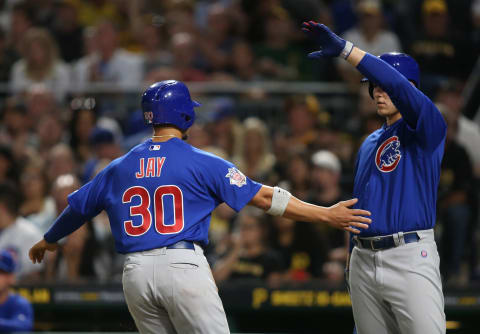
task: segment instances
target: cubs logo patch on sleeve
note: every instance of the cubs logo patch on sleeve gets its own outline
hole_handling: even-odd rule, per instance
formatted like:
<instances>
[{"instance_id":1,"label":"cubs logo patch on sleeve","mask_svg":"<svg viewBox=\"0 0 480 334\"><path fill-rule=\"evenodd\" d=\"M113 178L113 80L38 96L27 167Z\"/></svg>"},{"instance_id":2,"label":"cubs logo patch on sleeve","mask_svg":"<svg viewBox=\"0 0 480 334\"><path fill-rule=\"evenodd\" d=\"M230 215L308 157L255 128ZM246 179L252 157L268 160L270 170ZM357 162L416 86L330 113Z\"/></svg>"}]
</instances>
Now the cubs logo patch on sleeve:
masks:
<instances>
[{"instance_id":1,"label":"cubs logo patch on sleeve","mask_svg":"<svg viewBox=\"0 0 480 334\"><path fill-rule=\"evenodd\" d=\"M235 185L239 187L241 187L246 184L246 176L236 168L234 167L232 167L228 169L228 172L225 177L230 179L230 185Z\"/></svg>"},{"instance_id":2,"label":"cubs logo patch on sleeve","mask_svg":"<svg viewBox=\"0 0 480 334\"><path fill-rule=\"evenodd\" d=\"M381 144L377 150L375 158L375 162L378 169L382 172L390 172L394 170L397 166L402 156L400 149L400 142L398 136L392 136L386 140Z\"/></svg>"}]
</instances>

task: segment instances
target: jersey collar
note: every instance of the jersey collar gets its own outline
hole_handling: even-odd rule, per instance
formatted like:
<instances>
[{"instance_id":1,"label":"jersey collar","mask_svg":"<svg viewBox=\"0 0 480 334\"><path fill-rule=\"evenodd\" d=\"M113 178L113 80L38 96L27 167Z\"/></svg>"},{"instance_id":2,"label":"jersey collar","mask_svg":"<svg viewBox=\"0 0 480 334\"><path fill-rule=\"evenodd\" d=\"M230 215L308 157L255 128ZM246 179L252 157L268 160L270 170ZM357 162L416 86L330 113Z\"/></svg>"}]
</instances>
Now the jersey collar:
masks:
<instances>
[{"instance_id":1,"label":"jersey collar","mask_svg":"<svg viewBox=\"0 0 480 334\"><path fill-rule=\"evenodd\" d=\"M387 125L386 121L381 128L385 131L391 130L390 129L394 128L400 124L403 119L402 117L400 118L392 124L391 125Z\"/></svg>"}]
</instances>

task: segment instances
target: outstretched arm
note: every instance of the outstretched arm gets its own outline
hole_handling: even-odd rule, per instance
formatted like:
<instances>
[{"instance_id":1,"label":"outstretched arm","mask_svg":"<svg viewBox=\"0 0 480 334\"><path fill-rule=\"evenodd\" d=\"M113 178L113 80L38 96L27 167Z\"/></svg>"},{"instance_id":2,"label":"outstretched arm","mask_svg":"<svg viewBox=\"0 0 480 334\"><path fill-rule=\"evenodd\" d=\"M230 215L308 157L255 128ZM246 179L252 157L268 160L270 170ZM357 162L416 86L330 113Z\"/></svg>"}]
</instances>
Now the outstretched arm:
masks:
<instances>
[{"instance_id":1,"label":"outstretched arm","mask_svg":"<svg viewBox=\"0 0 480 334\"><path fill-rule=\"evenodd\" d=\"M288 200L287 204L282 215L287 218L298 221L326 223L335 228L344 230L358 234L360 232L357 228L367 229L372 220L362 216L369 216L370 212L365 210L349 208L357 202L357 198L346 201L342 201L330 207L324 207L318 206L302 201L292 195ZM268 210L272 207L272 203L274 188L263 185L253 198L249 204L253 205L264 210Z\"/></svg>"},{"instance_id":2,"label":"outstretched arm","mask_svg":"<svg viewBox=\"0 0 480 334\"><path fill-rule=\"evenodd\" d=\"M85 222L99 214L103 208L103 196L106 191L107 185L112 184L107 182L105 176L110 167L106 167L89 182L68 196L68 206L58 217L44 236L44 238L32 247L29 252L29 256L33 263L40 263L43 259L46 250L54 251L58 248L57 241L72 233L82 226Z\"/></svg>"}]
</instances>

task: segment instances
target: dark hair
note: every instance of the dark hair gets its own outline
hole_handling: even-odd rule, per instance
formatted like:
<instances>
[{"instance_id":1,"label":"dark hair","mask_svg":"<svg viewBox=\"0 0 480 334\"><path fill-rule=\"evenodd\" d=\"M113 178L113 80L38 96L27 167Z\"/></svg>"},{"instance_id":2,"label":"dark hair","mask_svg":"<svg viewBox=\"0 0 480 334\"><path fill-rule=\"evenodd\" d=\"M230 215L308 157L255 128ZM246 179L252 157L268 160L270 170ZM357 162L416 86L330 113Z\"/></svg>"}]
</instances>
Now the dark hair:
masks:
<instances>
[{"instance_id":1,"label":"dark hair","mask_svg":"<svg viewBox=\"0 0 480 334\"><path fill-rule=\"evenodd\" d=\"M34 11L33 7L29 4L25 2L20 2L13 5L12 10L12 12L23 13L24 16L32 23L33 23L35 15L34 16Z\"/></svg>"},{"instance_id":2,"label":"dark hair","mask_svg":"<svg viewBox=\"0 0 480 334\"><path fill-rule=\"evenodd\" d=\"M0 144L0 157L2 157L9 162L9 166L6 172L6 177L12 182L16 184L18 183L19 177L20 168L19 167L18 161L16 160L11 148L8 146L4 144Z\"/></svg>"},{"instance_id":3,"label":"dark hair","mask_svg":"<svg viewBox=\"0 0 480 334\"><path fill-rule=\"evenodd\" d=\"M76 97L70 101L71 118L69 123L70 139L70 146L76 155L78 153L77 150L79 142L78 141L78 137L76 131L76 126L81 112L86 111L91 112L94 117L94 128L96 123L97 117L97 106L96 99L92 97Z\"/></svg>"},{"instance_id":4,"label":"dark hair","mask_svg":"<svg viewBox=\"0 0 480 334\"><path fill-rule=\"evenodd\" d=\"M16 216L18 214L21 201L20 195L17 189L14 185L10 183L5 182L0 184L0 203L2 203L11 214Z\"/></svg>"}]
</instances>

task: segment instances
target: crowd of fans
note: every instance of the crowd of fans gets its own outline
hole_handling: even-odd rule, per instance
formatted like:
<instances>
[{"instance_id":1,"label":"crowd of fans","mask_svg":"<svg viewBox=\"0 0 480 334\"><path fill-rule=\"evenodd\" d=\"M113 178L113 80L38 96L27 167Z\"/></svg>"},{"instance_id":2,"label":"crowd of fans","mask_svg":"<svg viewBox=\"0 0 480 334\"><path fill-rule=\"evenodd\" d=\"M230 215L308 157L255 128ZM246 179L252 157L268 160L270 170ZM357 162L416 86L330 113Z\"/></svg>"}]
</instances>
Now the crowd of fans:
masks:
<instances>
[{"instance_id":1,"label":"crowd of fans","mask_svg":"<svg viewBox=\"0 0 480 334\"><path fill-rule=\"evenodd\" d=\"M354 101L353 110L328 110L320 96L303 94L282 97L276 111L284 116L277 120L254 110L245 117L238 117L237 96L209 96L206 105L198 110L198 120L188 133L188 141L193 145L231 160L249 177L270 185L279 184L301 199L326 207L351 197L355 156L362 139L383 124L357 72L336 60L309 61L305 55L316 48L303 37L299 28L301 21L311 19L323 22L359 47L376 55L393 50L410 53L421 64L421 89L437 103L449 125L439 190L437 235L442 259L441 269L447 284L463 284L480 279L478 210L480 169L480 131L478 125L462 114L462 90L480 52L480 1L413 0L409 1L344 0L332 1L300 0L167 0L161 1L129 0L56 0L34 1L4 0L0 18L0 81L5 84L0 97L0 248L7 248L17 254L19 280L78 281L121 279L123 257L115 252L107 215L103 213L63 240L59 253L49 253L44 265L32 265L27 258L28 249L42 237L56 217L67 205L67 195L87 182L111 161L150 135L138 110L141 90L152 82L168 79L203 82L303 81L344 82L350 93L343 97ZM271 285L315 279L334 284L342 283L346 253L344 233L324 226L267 216L258 210L246 209L238 214L224 204L213 213L207 252L217 282L249 278L266 280ZM270 100L270 96L258 92L241 97L258 106ZM113 87L117 90L95 94L90 87Z\"/></svg>"}]
</instances>

